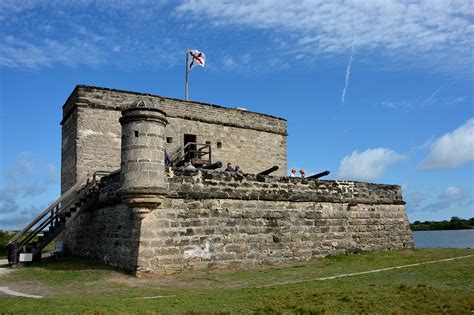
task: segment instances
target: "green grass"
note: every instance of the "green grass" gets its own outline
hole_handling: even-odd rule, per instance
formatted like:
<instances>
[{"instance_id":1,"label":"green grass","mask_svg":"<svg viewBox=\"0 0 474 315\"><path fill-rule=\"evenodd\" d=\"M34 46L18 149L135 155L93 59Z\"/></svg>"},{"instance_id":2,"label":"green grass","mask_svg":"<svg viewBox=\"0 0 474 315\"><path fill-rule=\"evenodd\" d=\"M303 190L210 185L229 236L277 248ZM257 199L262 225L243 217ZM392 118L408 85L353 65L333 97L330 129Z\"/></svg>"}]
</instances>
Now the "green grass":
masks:
<instances>
[{"instance_id":1,"label":"green grass","mask_svg":"<svg viewBox=\"0 0 474 315\"><path fill-rule=\"evenodd\" d=\"M470 314L474 307L474 257L323 281L315 279L346 273L351 273L473 254L474 250L464 249L422 249L352 255L342 255L282 266L267 266L245 271L220 271L196 273L184 273L138 279L133 276L91 260L78 260L69 258L47 260L16 271L0 278L1 286L8 286L19 291L44 288L44 300L0 296L0 313L25 314L100 314L119 313L148 314L152 313L167 314L294 314L368 313L373 314Z\"/></svg>"}]
</instances>

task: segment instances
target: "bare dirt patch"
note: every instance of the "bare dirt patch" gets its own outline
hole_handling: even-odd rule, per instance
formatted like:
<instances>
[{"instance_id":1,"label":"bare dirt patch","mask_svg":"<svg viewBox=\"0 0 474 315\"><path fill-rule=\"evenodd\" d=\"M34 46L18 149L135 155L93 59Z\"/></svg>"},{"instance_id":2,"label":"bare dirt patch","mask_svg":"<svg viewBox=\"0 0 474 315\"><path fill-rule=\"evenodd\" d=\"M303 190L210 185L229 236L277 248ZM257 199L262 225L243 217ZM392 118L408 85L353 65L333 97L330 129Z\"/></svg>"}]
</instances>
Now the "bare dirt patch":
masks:
<instances>
[{"instance_id":1,"label":"bare dirt patch","mask_svg":"<svg viewBox=\"0 0 474 315\"><path fill-rule=\"evenodd\" d=\"M16 271L16 269L11 268L8 263L8 259L0 259L0 287L6 287L11 290L16 291L20 293L31 295L46 296L50 296L55 294L51 290L43 285L31 282L17 282L19 281L11 282L7 282L3 280L4 276ZM6 296L10 297L15 298L15 296L9 295L4 292L0 291L0 296Z\"/></svg>"},{"instance_id":2,"label":"bare dirt patch","mask_svg":"<svg viewBox=\"0 0 474 315\"><path fill-rule=\"evenodd\" d=\"M7 259L0 259L0 277L7 274L12 271L12 270L9 265Z\"/></svg>"},{"instance_id":3,"label":"bare dirt patch","mask_svg":"<svg viewBox=\"0 0 474 315\"><path fill-rule=\"evenodd\" d=\"M37 283L23 282L16 282L12 283L2 283L1 286L4 287L8 287L8 289L21 293L31 295L41 296L44 297L48 296L52 296L55 294L51 290L42 285L36 284ZM4 292L0 291L0 296L6 296L10 297L15 298L15 296L9 295Z\"/></svg>"}]
</instances>

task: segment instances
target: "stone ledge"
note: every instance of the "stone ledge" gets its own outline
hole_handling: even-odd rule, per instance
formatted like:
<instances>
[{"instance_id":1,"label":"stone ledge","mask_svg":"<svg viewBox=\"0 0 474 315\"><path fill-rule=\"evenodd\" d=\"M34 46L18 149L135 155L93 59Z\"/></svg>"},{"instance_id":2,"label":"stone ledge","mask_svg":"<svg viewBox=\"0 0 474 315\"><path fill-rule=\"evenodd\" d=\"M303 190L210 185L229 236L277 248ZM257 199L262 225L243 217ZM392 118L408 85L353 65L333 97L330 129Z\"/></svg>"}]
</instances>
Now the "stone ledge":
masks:
<instances>
[{"instance_id":1,"label":"stone ledge","mask_svg":"<svg viewBox=\"0 0 474 315\"><path fill-rule=\"evenodd\" d=\"M382 204L404 205L401 192L401 187L397 185L391 185L331 180L316 180L297 178L262 176L249 174L242 176L232 173L220 171L203 170L189 171L174 170L174 177L168 177L169 189L159 193L166 193L168 198L192 199L226 199L307 202L319 202L348 203L347 208L355 207L359 204L371 205ZM120 174L114 173L102 179L99 201L104 204L119 202L117 192L120 188Z\"/></svg>"},{"instance_id":2,"label":"stone ledge","mask_svg":"<svg viewBox=\"0 0 474 315\"><path fill-rule=\"evenodd\" d=\"M400 185L390 185L348 181L326 180L319 180L300 178L264 176L249 174L242 176L233 173L218 171L201 170L191 171L184 171L176 170L173 178L169 178L169 197L173 198L210 199L227 199L288 201L301 202L323 202L348 203L348 208L355 206L359 203L364 204L390 204L401 205L405 204L402 198Z\"/></svg>"}]
</instances>

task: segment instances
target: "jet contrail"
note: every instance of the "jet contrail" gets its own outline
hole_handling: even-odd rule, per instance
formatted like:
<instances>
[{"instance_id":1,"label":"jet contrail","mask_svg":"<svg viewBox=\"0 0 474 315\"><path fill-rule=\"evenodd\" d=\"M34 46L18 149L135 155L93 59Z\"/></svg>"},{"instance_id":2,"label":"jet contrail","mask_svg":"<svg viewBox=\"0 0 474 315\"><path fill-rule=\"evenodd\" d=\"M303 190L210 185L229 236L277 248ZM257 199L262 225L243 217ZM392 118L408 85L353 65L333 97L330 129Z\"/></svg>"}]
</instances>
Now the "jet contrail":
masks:
<instances>
[{"instance_id":1,"label":"jet contrail","mask_svg":"<svg viewBox=\"0 0 474 315\"><path fill-rule=\"evenodd\" d=\"M341 104L343 104L345 100L345 97L347 89L349 82L351 68L353 57L355 52L354 45L354 41L352 41L351 50L351 54L348 63L346 71L345 84L344 88L343 88L341 100Z\"/></svg>"},{"instance_id":2,"label":"jet contrail","mask_svg":"<svg viewBox=\"0 0 474 315\"><path fill-rule=\"evenodd\" d=\"M423 105L427 103L433 98L443 89L444 85L441 85L434 93L423 101L422 104Z\"/></svg>"}]
</instances>

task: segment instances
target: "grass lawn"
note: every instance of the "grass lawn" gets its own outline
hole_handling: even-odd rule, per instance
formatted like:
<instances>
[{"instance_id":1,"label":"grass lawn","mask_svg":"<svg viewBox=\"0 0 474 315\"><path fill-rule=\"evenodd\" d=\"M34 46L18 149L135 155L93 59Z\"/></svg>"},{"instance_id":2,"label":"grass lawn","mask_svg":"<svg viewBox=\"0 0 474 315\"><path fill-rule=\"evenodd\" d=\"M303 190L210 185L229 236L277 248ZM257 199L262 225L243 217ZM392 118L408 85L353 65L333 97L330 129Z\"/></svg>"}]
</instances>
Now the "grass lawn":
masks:
<instances>
[{"instance_id":1,"label":"grass lawn","mask_svg":"<svg viewBox=\"0 0 474 315\"><path fill-rule=\"evenodd\" d=\"M354 255L341 255L281 266L266 266L244 271L218 271L195 273L180 273L172 275L138 278L94 261L68 258L46 260L15 271L0 277L0 286L25 293L46 296L42 299L21 298L0 295L0 313L25 314L99 314L120 313L147 314L151 313L170 314L232 314L237 313L276 314L295 313L299 314L342 313L405 314L434 314L438 313L469 314L474 310L474 256L466 258L385 271L326 280L317 280L320 278L461 256L474 255L474 249L419 249Z\"/></svg>"}]
</instances>

